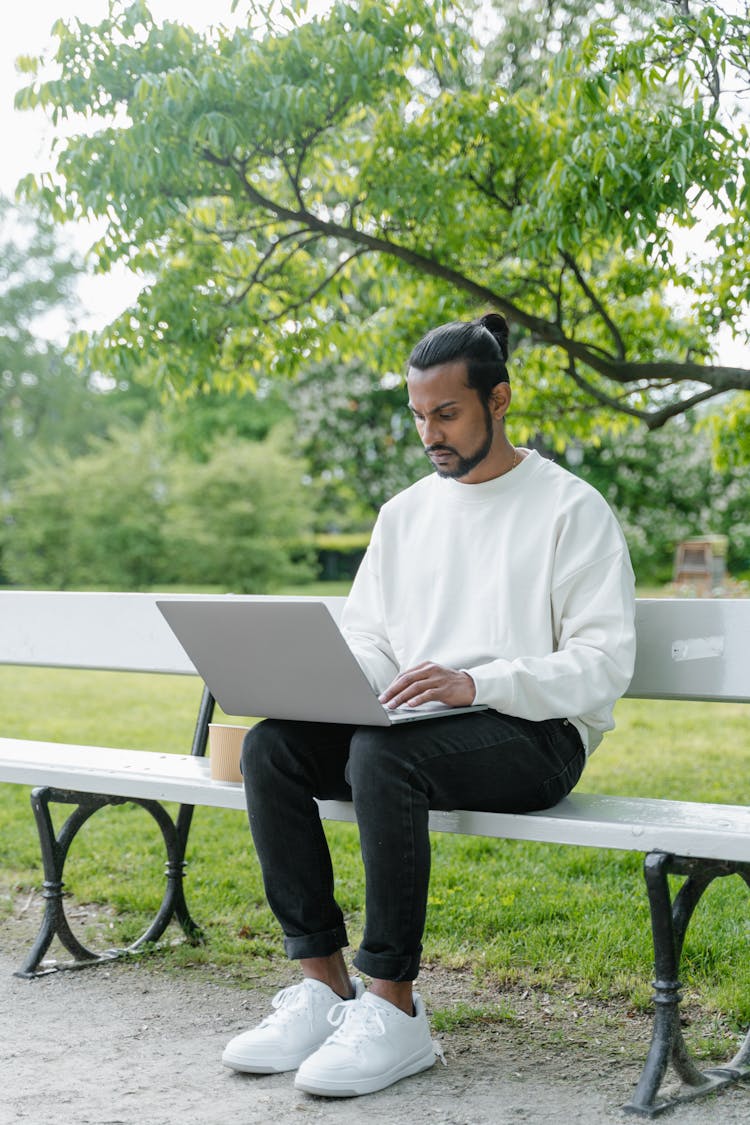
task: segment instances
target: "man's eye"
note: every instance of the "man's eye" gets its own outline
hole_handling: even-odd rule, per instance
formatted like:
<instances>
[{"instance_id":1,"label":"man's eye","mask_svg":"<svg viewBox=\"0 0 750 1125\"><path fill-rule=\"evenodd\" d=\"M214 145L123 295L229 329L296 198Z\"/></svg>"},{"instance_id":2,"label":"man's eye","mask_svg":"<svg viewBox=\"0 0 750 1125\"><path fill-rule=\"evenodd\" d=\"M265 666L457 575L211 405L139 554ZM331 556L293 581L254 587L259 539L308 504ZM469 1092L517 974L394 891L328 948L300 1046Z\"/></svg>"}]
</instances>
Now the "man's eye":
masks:
<instances>
[{"instance_id":1,"label":"man's eye","mask_svg":"<svg viewBox=\"0 0 750 1125\"><path fill-rule=\"evenodd\" d=\"M454 414L443 413L439 416L441 420L448 421L456 419Z\"/></svg>"}]
</instances>

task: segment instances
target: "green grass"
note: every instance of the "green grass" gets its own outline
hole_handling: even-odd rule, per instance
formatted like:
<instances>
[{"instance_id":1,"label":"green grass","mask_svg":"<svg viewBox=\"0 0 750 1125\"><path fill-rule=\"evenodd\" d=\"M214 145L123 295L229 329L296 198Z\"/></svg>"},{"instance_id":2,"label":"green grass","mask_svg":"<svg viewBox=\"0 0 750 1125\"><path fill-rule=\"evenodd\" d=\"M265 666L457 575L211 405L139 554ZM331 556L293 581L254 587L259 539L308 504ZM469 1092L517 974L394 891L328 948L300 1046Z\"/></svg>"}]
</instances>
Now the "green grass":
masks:
<instances>
[{"instance_id":1,"label":"green grass","mask_svg":"<svg viewBox=\"0 0 750 1125\"><path fill-rule=\"evenodd\" d=\"M479 983L561 990L568 996L618 1004L625 1010L645 1010L649 1003L652 955L641 855L437 834L435 838L425 960L473 972ZM750 714L742 705L660 703L624 700L617 706L617 728L596 752L578 788L588 791L750 804ZM182 752L189 750L201 686L192 678L0 667L0 705L4 735ZM188 855L187 891L190 910L208 934L205 946L176 945L159 954L169 966L218 966L241 986L263 974L283 956L275 924L266 906L260 876L244 818L236 812L197 808ZM112 909L96 920L98 937L105 926L107 946L131 941L144 929L160 899L163 885L163 852L158 830L144 811L128 804L99 812L79 835L66 873L68 888L78 904L101 903ZM708 1048L750 1021L750 927L746 886L737 878L716 881L702 902L687 939L682 973L687 999L698 998L712 1022L700 1028ZM10 911L10 894L26 895L41 883L38 842L24 787L0 785L0 882L9 894L0 897L0 910ZM336 862L337 892L355 944L362 928L363 879L355 826L326 825ZM455 1019L489 1018L478 1008L455 1013Z\"/></svg>"}]
</instances>

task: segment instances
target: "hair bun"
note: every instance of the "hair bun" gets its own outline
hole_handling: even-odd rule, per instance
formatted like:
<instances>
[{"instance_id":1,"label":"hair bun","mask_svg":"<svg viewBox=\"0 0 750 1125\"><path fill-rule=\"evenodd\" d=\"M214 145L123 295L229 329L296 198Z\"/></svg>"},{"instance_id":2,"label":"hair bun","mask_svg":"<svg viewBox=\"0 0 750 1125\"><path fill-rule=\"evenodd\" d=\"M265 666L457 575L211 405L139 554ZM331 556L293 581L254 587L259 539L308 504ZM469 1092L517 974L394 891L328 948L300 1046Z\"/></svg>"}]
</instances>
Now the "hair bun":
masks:
<instances>
[{"instance_id":1,"label":"hair bun","mask_svg":"<svg viewBox=\"0 0 750 1125\"><path fill-rule=\"evenodd\" d=\"M489 331L497 341L501 349L503 360L507 361L509 350L509 330L507 322L501 314L492 312L485 315L479 318L478 323Z\"/></svg>"}]
</instances>

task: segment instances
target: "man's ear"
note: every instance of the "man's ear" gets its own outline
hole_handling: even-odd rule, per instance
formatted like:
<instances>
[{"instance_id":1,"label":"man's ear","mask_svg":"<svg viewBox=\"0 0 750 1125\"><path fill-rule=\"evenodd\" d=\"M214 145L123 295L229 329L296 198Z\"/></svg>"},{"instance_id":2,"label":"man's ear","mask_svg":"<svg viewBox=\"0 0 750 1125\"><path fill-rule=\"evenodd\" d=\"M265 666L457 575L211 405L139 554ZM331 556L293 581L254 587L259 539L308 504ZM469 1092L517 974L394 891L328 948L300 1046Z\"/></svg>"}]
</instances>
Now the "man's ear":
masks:
<instances>
[{"instance_id":1,"label":"man's ear","mask_svg":"<svg viewBox=\"0 0 750 1125\"><path fill-rule=\"evenodd\" d=\"M504 417L510 405L511 399L511 391L510 384L506 382L502 382L495 385L491 392L489 400L489 406L490 412L494 419L499 421Z\"/></svg>"}]
</instances>

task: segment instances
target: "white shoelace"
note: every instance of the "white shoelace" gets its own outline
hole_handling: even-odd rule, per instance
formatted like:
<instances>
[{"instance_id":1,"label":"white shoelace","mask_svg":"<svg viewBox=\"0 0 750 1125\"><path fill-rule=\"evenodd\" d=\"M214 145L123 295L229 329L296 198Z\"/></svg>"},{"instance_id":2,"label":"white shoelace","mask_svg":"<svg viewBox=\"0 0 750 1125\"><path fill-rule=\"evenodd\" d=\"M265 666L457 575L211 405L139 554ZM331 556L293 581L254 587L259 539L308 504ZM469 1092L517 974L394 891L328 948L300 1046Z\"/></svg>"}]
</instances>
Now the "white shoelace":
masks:
<instances>
[{"instance_id":1,"label":"white shoelace","mask_svg":"<svg viewBox=\"0 0 750 1125\"><path fill-rule=\"evenodd\" d=\"M328 1014L328 1021L336 1029L328 1041L345 1045L356 1051L373 1038L385 1035L386 1029L380 1014L374 1006L348 1001L343 1001L334 1005Z\"/></svg>"},{"instance_id":2,"label":"white shoelace","mask_svg":"<svg viewBox=\"0 0 750 1125\"><path fill-rule=\"evenodd\" d=\"M274 1011L262 1021L259 1027L267 1026L272 1023L282 1025L290 1022L298 1018L300 1012L307 1010L308 1017L312 1023L311 1003L307 995L306 981L299 984L287 987L277 992L271 1003Z\"/></svg>"},{"instance_id":3,"label":"white shoelace","mask_svg":"<svg viewBox=\"0 0 750 1125\"><path fill-rule=\"evenodd\" d=\"M335 1042L346 1046L357 1052L375 1038L386 1034L386 1029L380 1014L374 1006L349 1001L336 1003L328 1013L328 1021L336 1029L329 1038L328 1042ZM446 1067L447 1062L441 1045L438 1040L432 1038L431 1043L435 1054Z\"/></svg>"}]
</instances>

